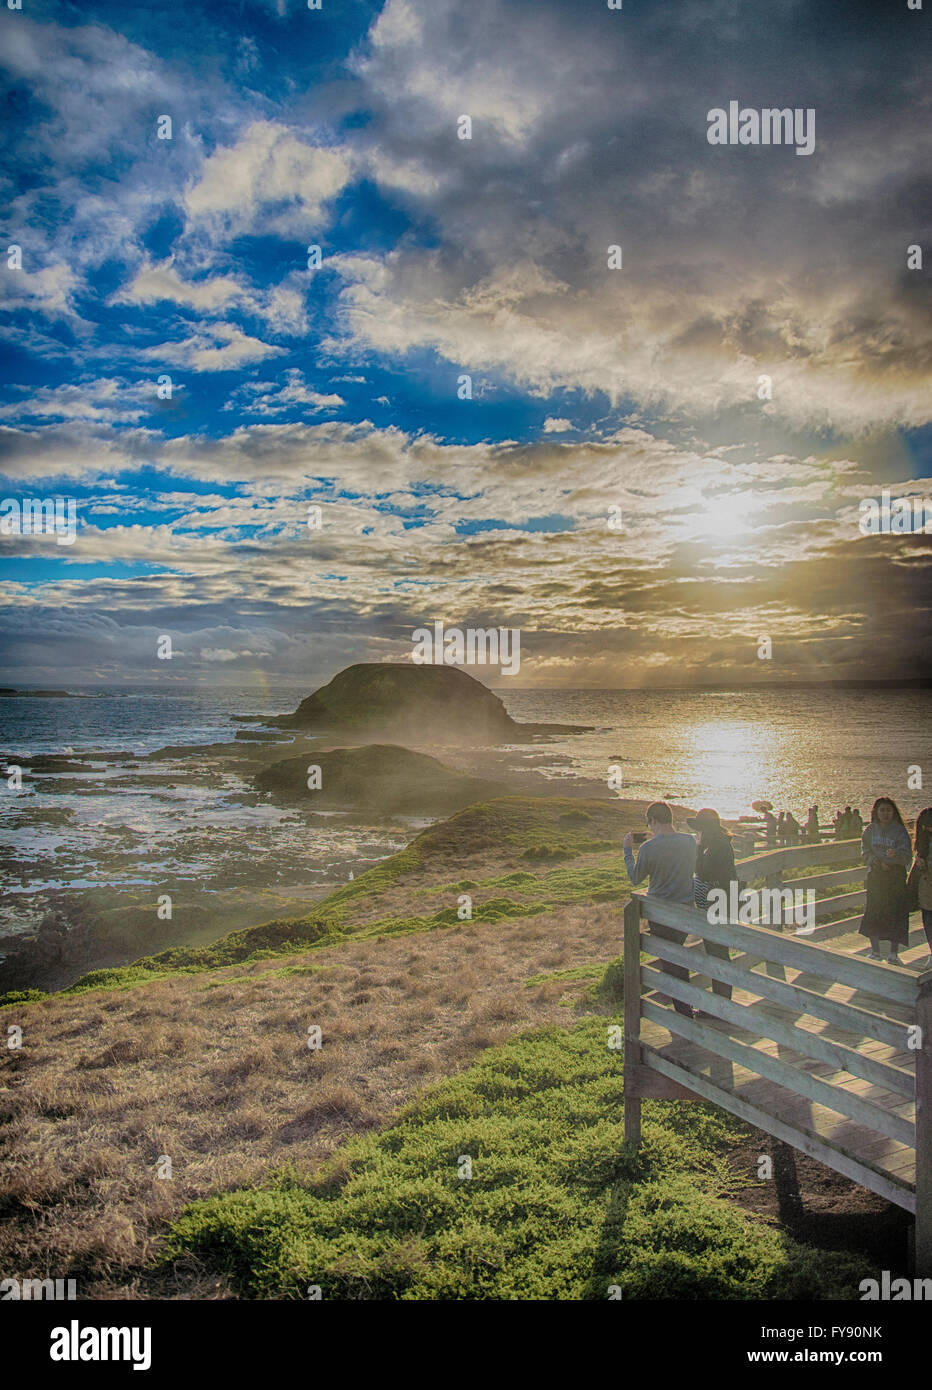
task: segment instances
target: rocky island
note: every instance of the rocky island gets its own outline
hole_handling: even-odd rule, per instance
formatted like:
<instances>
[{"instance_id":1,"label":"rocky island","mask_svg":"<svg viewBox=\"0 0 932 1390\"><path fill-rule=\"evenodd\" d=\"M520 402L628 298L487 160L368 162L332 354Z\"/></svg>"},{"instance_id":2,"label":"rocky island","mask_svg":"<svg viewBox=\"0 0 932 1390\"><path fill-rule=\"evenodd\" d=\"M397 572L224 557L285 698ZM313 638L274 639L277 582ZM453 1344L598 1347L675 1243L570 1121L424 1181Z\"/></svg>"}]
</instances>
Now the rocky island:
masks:
<instances>
[{"instance_id":1,"label":"rocky island","mask_svg":"<svg viewBox=\"0 0 932 1390\"><path fill-rule=\"evenodd\" d=\"M458 743L493 745L526 741L542 735L586 731L584 726L520 723L509 716L502 701L485 686L457 667L386 663L362 663L345 668L327 684L304 699L292 714L261 718L263 724L303 731L337 732L362 739L379 736L406 743L443 745Z\"/></svg>"}]
</instances>

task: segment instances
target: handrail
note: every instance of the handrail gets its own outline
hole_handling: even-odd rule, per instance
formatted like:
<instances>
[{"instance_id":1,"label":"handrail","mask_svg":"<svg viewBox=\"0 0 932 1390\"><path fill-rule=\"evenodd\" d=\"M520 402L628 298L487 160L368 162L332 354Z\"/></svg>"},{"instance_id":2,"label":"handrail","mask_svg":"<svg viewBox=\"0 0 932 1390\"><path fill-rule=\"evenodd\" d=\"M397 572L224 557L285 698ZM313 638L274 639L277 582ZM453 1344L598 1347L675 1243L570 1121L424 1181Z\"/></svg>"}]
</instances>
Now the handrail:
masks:
<instances>
[{"instance_id":1,"label":"handrail","mask_svg":"<svg viewBox=\"0 0 932 1390\"><path fill-rule=\"evenodd\" d=\"M660 992L679 998L744 1029L749 1029L804 1056L830 1064L839 1069L912 1099L914 1091L914 1077L911 1071L860 1054L843 1044L832 1041L792 1023L785 1023L762 1011L753 1012L751 1005L736 1005L726 998L684 983L655 969L642 967L642 981L647 979ZM644 940L649 950L660 960L696 966L676 944L648 935ZM705 974L714 979L721 979L718 967L723 964L713 957ZM747 988L751 981L744 980L739 987ZM678 1019L670 1019L670 1026L675 1027Z\"/></svg>"},{"instance_id":2,"label":"handrail","mask_svg":"<svg viewBox=\"0 0 932 1390\"><path fill-rule=\"evenodd\" d=\"M919 975L909 969L856 956L810 937L753 922L712 923L703 911L644 893L633 893L624 914L625 1137L639 1145L641 1098L706 1099L779 1138L916 1214L915 1269L924 1277L932 1277L932 967ZM861 872L844 868L782 884L783 869L860 859L859 840L781 848L738 861L740 881L763 880L767 887L828 889L857 881ZM863 889L817 900L816 919L863 904ZM820 992L813 981L827 981L857 990L856 1000ZM641 1038L641 1020L665 1028L677 1046L662 1044L652 1032ZM816 929L820 936L853 930L857 916ZM827 1022L835 1032L798 1022L803 1017ZM672 929L672 939L651 929L651 923ZM903 1105L915 1097L915 1122ZM799 972L791 980L775 966ZM686 945L689 935L700 937L701 945ZM730 948L714 955L706 944ZM878 1056L877 1042L894 1051ZM642 951L654 958L641 964Z\"/></svg>"},{"instance_id":3,"label":"handrail","mask_svg":"<svg viewBox=\"0 0 932 1390\"><path fill-rule=\"evenodd\" d=\"M645 918L710 940L715 943L751 953L770 963L788 966L869 992L889 1001L908 1005L916 1003L916 975L904 968L852 957L798 936L786 936L771 927L730 923L721 925L709 923L706 915L697 909L646 894L633 893L631 899L642 905Z\"/></svg>"},{"instance_id":4,"label":"handrail","mask_svg":"<svg viewBox=\"0 0 932 1390\"><path fill-rule=\"evenodd\" d=\"M861 840L828 841L767 850L747 857L737 862L736 867L748 871L746 878L763 877L777 870L787 868L806 867L813 864L852 860L861 856Z\"/></svg>"}]
</instances>

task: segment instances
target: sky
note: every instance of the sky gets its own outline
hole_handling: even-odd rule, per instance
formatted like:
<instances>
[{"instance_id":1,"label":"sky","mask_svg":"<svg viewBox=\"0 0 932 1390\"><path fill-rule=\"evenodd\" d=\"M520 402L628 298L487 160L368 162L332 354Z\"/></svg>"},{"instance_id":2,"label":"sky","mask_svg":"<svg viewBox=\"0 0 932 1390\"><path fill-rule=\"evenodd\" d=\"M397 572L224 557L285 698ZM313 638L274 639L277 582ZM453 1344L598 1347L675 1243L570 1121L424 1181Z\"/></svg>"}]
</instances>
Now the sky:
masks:
<instances>
[{"instance_id":1,"label":"sky","mask_svg":"<svg viewBox=\"0 0 932 1390\"><path fill-rule=\"evenodd\" d=\"M901 0L625 0L619 11L600 0L344 0L190 0L178 5L32 1L0 12L0 94L6 113L0 201L0 496L75 500L76 539L16 533L14 507L0 536L0 653L3 685L321 683L353 661L410 661L415 630L429 624L518 630L521 669L469 668L489 685L569 688L932 676L932 391L930 387L929 14ZM709 111L738 106L813 111L815 147L709 143ZM883 493L929 500L929 530L863 534L861 503Z\"/></svg>"}]
</instances>

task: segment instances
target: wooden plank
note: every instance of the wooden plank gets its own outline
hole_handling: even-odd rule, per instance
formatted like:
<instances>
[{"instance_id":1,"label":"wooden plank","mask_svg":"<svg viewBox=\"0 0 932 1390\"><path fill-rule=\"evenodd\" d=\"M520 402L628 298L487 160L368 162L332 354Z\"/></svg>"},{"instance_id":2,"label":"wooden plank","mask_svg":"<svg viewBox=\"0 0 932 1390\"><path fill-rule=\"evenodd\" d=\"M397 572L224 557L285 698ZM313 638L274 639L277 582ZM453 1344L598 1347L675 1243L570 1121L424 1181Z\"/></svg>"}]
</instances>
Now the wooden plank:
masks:
<instances>
[{"instance_id":1,"label":"wooden plank","mask_svg":"<svg viewBox=\"0 0 932 1390\"><path fill-rule=\"evenodd\" d=\"M834 939L846 935L856 935L864 914L859 913L856 915L818 926L808 939L817 942ZM865 952L870 948L866 937L859 937L860 941L863 942Z\"/></svg>"},{"instance_id":2,"label":"wooden plank","mask_svg":"<svg viewBox=\"0 0 932 1390\"><path fill-rule=\"evenodd\" d=\"M932 1277L932 983L927 973L922 979L917 1007L918 1039L921 1045L916 1049L916 1216L914 1249L915 1253L915 1274L922 1278Z\"/></svg>"},{"instance_id":3,"label":"wooden plank","mask_svg":"<svg viewBox=\"0 0 932 1390\"><path fill-rule=\"evenodd\" d=\"M803 1057L807 1057L892 1092L913 1098L915 1081L912 1074L878 1061L840 1043L831 1041L818 1034L746 1005L739 1004L713 993L663 975L658 971L642 967L641 973L642 981L660 990L663 980L663 992L712 1014L747 1031L757 1033Z\"/></svg>"},{"instance_id":4,"label":"wooden plank","mask_svg":"<svg viewBox=\"0 0 932 1390\"><path fill-rule=\"evenodd\" d=\"M861 845L860 840L826 842L818 845L804 845L767 851L741 860L736 863L741 881L748 882L778 872L836 861L840 864L859 860L861 856Z\"/></svg>"},{"instance_id":5,"label":"wooden plank","mask_svg":"<svg viewBox=\"0 0 932 1390\"><path fill-rule=\"evenodd\" d=\"M811 1133L883 1173L891 1161L897 1161L902 1182L911 1182L915 1168L915 1156L911 1148L877 1134L826 1108L780 1087L739 1065L735 1067L731 1090L749 1103L778 1114L783 1121L806 1133ZM709 1055L680 1039L670 1042L669 1030L648 1023L652 1036L650 1044L671 1060L680 1062L703 1075L709 1072ZM912 1165L899 1163L899 1155L912 1155ZM710 1073L707 1078L711 1084L722 1084Z\"/></svg>"},{"instance_id":6,"label":"wooden plank","mask_svg":"<svg viewBox=\"0 0 932 1390\"><path fill-rule=\"evenodd\" d=\"M764 1051L750 1047L702 1023L645 1001L642 1005L643 1016L662 1023L671 1031L698 1044L717 1056L740 1064L783 1087L845 1115L868 1128L907 1144L914 1143L913 1125L900 1117L822 1080L797 1067L770 1056Z\"/></svg>"},{"instance_id":7,"label":"wooden plank","mask_svg":"<svg viewBox=\"0 0 932 1390\"><path fill-rule=\"evenodd\" d=\"M633 1081L630 1096L628 1088L628 1067L637 1068L642 1062L639 1039L641 1011L640 988L640 951L641 947L640 904L635 897L626 904L624 912L623 958L624 998L624 1122L625 1140L636 1148L641 1144L641 1102Z\"/></svg>"},{"instance_id":8,"label":"wooden plank","mask_svg":"<svg viewBox=\"0 0 932 1390\"><path fill-rule=\"evenodd\" d=\"M798 878L784 881L783 887L791 889L812 889L817 892L822 890L864 880L866 872L866 866L856 866L852 868L836 870L816 875L803 876Z\"/></svg>"},{"instance_id":9,"label":"wooden plank","mask_svg":"<svg viewBox=\"0 0 932 1390\"><path fill-rule=\"evenodd\" d=\"M696 1101L696 1094L643 1064L627 1064L624 1073L624 1083L625 1097L677 1100Z\"/></svg>"},{"instance_id":10,"label":"wooden plank","mask_svg":"<svg viewBox=\"0 0 932 1390\"><path fill-rule=\"evenodd\" d=\"M646 934L641 940L645 950L653 952L653 943L662 944L666 960L699 970L698 960L702 960L701 973L723 982L759 995L791 1010L824 1019L855 1034L865 1034L887 1044L901 1048L906 1045L909 1025L896 1023L861 1008L768 976L746 970L741 963L729 962L708 955L702 947L683 947Z\"/></svg>"},{"instance_id":11,"label":"wooden plank","mask_svg":"<svg viewBox=\"0 0 932 1390\"><path fill-rule=\"evenodd\" d=\"M779 932L759 925L752 926L730 923L726 926L709 923L705 915L694 909L648 895L634 895L641 899L643 915L647 918L731 947L753 953L766 961L793 967L807 973L838 981L873 993L879 997L912 1005L916 998L916 977L904 968L848 957L795 935L786 937Z\"/></svg>"},{"instance_id":12,"label":"wooden plank","mask_svg":"<svg viewBox=\"0 0 932 1390\"><path fill-rule=\"evenodd\" d=\"M817 1136L786 1123L779 1117L713 1084L684 1065L670 1061L648 1046L644 1046L646 1063L671 1079L695 1091L702 1098L728 1111L748 1123L773 1135L889 1201L911 1212L915 1211L915 1196L908 1185L859 1161L844 1151L824 1142Z\"/></svg>"},{"instance_id":13,"label":"wooden plank","mask_svg":"<svg viewBox=\"0 0 932 1390\"><path fill-rule=\"evenodd\" d=\"M815 904L815 915L817 923L838 912L849 909L852 914L866 906L866 890L855 892L817 900Z\"/></svg>"},{"instance_id":14,"label":"wooden plank","mask_svg":"<svg viewBox=\"0 0 932 1390\"><path fill-rule=\"evenodd\" d=\"M847 909L865 908L866 902L866 891L860 891L818 900L814 904L814 915L816 922ZM787 905L783 910L786 914L784 926L797 926L793 918L795 908ZM796 934L805 936L808 941L814 939L815 932L804 928L797 930ZM761 918L749 917L749 922L753 925L767 925ZM845 921L860 920L859 918L846 918Z\"/></svg>"}]
</instances>

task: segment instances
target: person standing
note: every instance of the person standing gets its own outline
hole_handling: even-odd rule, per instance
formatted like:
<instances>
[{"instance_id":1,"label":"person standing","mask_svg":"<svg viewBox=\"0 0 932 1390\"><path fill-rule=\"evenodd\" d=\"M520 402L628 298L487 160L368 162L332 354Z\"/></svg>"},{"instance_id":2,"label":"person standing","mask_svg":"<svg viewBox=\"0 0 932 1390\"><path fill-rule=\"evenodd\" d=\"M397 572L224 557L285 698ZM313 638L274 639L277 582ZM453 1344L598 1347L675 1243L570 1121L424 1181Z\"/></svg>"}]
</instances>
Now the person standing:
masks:
<instances>
[{"instance_id":1,"label":"person standing","mask_svg":"<svg viewBox=\"0 0 932 1390\"><path fill-rule=\"evenodd\" d=\"M729 894L731 882L738 882L731 837L721 824L718 814L713 808L702 808L694 818L687 818L687 824L699 835L694 882L694 905L706 914L709 908L708 893L714 888ZM703 938L704 948L708 954L726 961L731 960L728 947ZM732 987L713 978L712 987L714 993L728 999L732 998Z\"/></svg>"},{"instance_id":2,"label":"person standing","mask_svg":"<svg viewBox=\"0 0 932 1390\"><path fill-rule=\"evenodd\" d=\"M649 837L639 848L636 862L633 853L633 835L630 831L623 839L624 861L629 880L634 888L649 878L648 892L652 896L693 907L693 879L696 862L696 843L692 835L675 831L671 807L666 802L654 802L647 808L646 815ZM685 941L688 933L649 920L650 933L681 946ZM663 973L688 982L690 972L683 966L661 961ZM695 1013L690 1005L674 1000L676 1012L692 1018Z\"/></svg>"},{"instance_id":3,"label":"person standing","mask_svg":"<svg viewBox=\"0 0 932 1390\"><path fill-rule=\"evenodd\" d=\"M864 828L861 841L862 855L868 865L866 880L866 906L859 932L869 938L871 945L869 959L883 959L892 964L899 964L898 947L908 945L909 917L906 881L907 870L912 858L912 849L907 832L897 805L891 798L881 796L873 804L870 823ZM885 954L880 949L884 945L888 948Z\"/></svg>"},{"instance_id":4,"label":"person standing","mask_svg":"<svg viewBox=\"0 0 932 1390\"><path fill-rule=\"evenodd\" d=\"M924 931L930 952L930 957L926 968L932 968L932 807L923 809L917 818L915 830L915 865L918 870L918 897Z\"/></svg>"}]
</instances>

